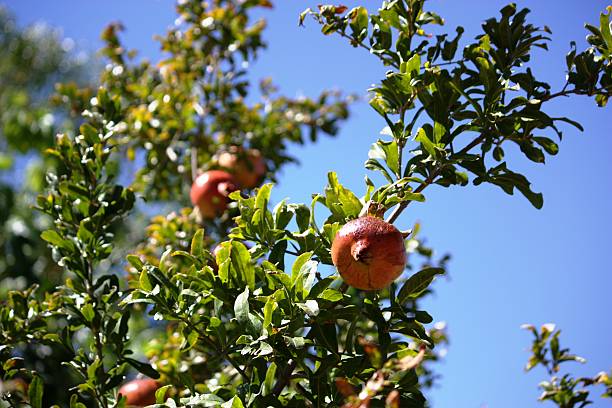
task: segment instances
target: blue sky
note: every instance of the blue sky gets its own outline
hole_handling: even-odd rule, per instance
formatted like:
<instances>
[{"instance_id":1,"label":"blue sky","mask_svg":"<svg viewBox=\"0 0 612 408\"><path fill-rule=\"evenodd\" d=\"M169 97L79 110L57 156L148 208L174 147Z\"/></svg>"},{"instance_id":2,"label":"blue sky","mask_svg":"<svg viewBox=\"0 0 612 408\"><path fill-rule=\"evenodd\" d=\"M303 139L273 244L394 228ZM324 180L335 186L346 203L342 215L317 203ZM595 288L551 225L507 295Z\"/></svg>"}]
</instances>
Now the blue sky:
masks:
<instances>
[{"instance_id":1,"label":"blue sky","mask_svg":"<svg viewBox=\"0 0 612 408\"><path fill-rule=\"evenodd\" d=\"M409 207L396 224L402 229L410 228L415 221L420 221L428 243L440 253L451 252L450 278L435 282L436 294L425 305L437 321L447 321L452 342L447 357L438 370L443 376L440 387L430 393L434 407L484 407L507 408L537 406L537 383L546 377L539 368L526 375L523 371L531 335L519 329L520 324L554 322L563 329L562 344L588 360L587 364L569 366L576 374L589 375L612 368L611 270L610 263L612 210L612 132L611 107L600 109L588 98L570 98L556 101L551 109L556 116L569 116L585 125L584 134L568 126L558 155L542 166L528 162L517 154L511 154L512 167L526 173L536 191L544 193L544 209L536 210L521 196L508 196L497 188L488 186L444 189L435 186L425 190L427 202ZM286 95L315 95L325 88L338 88L350 93L365 95L368 87L382 78L385 70L373 57L335 37L323 37L314 21L307 21L306 28L297 27L298 12L321 3L299 0L277 0L275 10L260 13L270 21L265 37L270 46L253 66L252 79L270 75ZM152 35L162 33L175 19L173 2L157 0L113 0L97 1L57 0L4 0L4 4L16 13L20 25L42 20L59 27L82 46L92 50L100 47L99 34L108 22L120 20L126 27L124 38L127 47L140 50L140 56L156 60L160 54ZM287 196L294 202L309 202L310 193L322 191L328 170L336 170L342 182L361 195L368 148L378 137L384 122L363 102L353 107L353 114L337 138L323 139L319 144L293 148L302 165L285 168L273 193L277 201ZM599 0L580 1L517 1L518 6L531 8L530 22L551 27L554 35L549 52L535 51L533 70L553 85L553 90L561 87L564 80L564 56L572 39L584 47L584 22L594 22L610 2ZM445 17L449 32L457 25L465 26L467 39L477 34L482 20L495 15L505 2L497 0L431 0L429 7ZM379 1L360 1L369 7L375 7ZM609 406L609 400L595 403L593 407ZM346 6L358 5L358 1L345 1Z\"/></svg>"}]
</instances>

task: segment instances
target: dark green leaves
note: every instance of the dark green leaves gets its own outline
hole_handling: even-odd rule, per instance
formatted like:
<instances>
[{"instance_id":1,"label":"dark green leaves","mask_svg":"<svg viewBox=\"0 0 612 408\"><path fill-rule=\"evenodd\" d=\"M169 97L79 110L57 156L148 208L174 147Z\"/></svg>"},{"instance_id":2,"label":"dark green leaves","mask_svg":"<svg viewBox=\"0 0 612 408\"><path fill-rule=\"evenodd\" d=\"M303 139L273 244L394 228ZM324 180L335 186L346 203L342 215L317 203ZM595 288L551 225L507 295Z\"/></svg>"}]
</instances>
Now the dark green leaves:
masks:
<instances>
[{"instance_id":1,"label":"dark green leaves","mask_svg":"<svg viewBox=\"0 0 612 408\"><path fill-rule=\"evenodd\" d=\"M156 378L160 375L148 364L126 357L131 351L126 349L129 312L124 310L117 277L114 273L98 276L97 270L100 263L111 255L117 223L132 209L135 199L134 192L115 183L116 171L110 159L115 141L114 121L118 105L108 99L107 91L100 89L97 97L103 105L113 105L112 113L100 112L81 125L77 136L58 135L55 146L47 152L61 162L57 174L48 174L48 192L37 200L39 209L53 218L53 228L42 233L40 237L51 245L54 259L62 269L75 275L46 298L49 311L46 316L54 316L59 311L70 320L68 325L47 325L46 321L40 320L36 323L41 331L49 331L44 334L45 341L64 346L68 356L61 357L82 381L71 388L83 397L104 400L107 393L119 384L129 364L145 374ZM29 390L31 403L35 407L41 406L42 390L42 377L35 376ZM120 364L104 366L106 352L115 357ZM92 337L79 344L73 337L78 331ZM152 286L146 274L141 274L141 285L150 291ZM144 268L142 262L133 256L129 260L134 268ZM29 343L39 341L42 335L30 337ZM78 406L78 395L74 394L74 405Z\"/></svg>"},{"instance_id":2,"label":"dark green leaves","mask_svg":"<svg viewBox=\"0 0 612 408\"><path fill-rule=\"evenodd\" d=\"M325 205L331 212L334 220L339 221L343 221L348 218L354 218L358 216L362 208L362 204L357 196L352 192L343 186L339 181L335 172L330 172L328 175L328 184L325 190Z\"/></svg>"},{"instance_id":3,"label":"dark green leaves","mask_svg":"<svg viewBox=\"0 0 612 408\"><path fill-rule=\"evenodd\" d=\"M502 188L506 193L512 195L515 188L521 192L530 202L535 208L540 209L543 205L543 195L540 193L536 193L531 190L531 184L523 175L513 172L507 168L505 163L503 163L489 170L488 174L485 179L478 177L473 181L476 185L485 180Z\"/></svg>"},{"instance_id":4,"label":"dark green leaves","mask_svg":"<svg viewBox=\"0 0 612 408\"><path fill-rule=\"evenodd\" d=\"M420 128L417 133L415 140L419 142L424 151L428 153L433 159L439 156L438 152L434 143L427 134L424 128Z\"/></svg>"},{"instance_id":5,"label":"dark green leaves","mask_svg":"<svg viewBox=\"0 0 612 408\"><path fill-rule=\"evenodd\" d=\"M612 14L612 10L609 6L606 12L600 13L599 27L587 23L585 27L590 33L587 37L587 41L592 46L583 52L578 53L573 42L572 49L568 54L566 58L568 70L568 84L575 86L571 93L584 94L591 96L595 96L595 100L599 107L605 107L612 93L612 24L609 19Z\"/></svg>"},{"instance_id":6,"label":"dark green leaves","mask_svg":"<svg viewBox=\"0 0 612 408\"><path fill-rule=\"evenodd\" d=\"M534 137L533 140L544 149L547 153L551 155L555 155L558 153L559 149L558 145L555 142L548 138L544 137Z\"/></svg>"},{"instance_id":7,"label":"dark green leaves","mask_svg":"<svg viewBox=\"0 0 612 408\"><path fill-rule=\"evenodd\" d=\"M493 18L486 21L483 25L483 29L490 41L491 46L490 54L498 67L504 74L508 74L512 66L520 66L520 64L527 62L530 58L531 47L538 47L547 49L547 42L551 39L542 33L547 34L551 32L545 27L541 29L525 22L525 18L529 12L528 8L516 12L516 5L512 4L503 8L501 11L502 17L498 20Z\"/></svg>"},{"instance_id":8,"label":"dark green leaves","mask_svg":"<svg viewBox=\"0 0 612 408\"><path fill-rule=\"evenodd\" d=\"M229 241L219 244L219 249L216 253L216 261L219 266L219 276L222 281L231 282L238 288L246 286L252 289L255 287L255 272L254 267L251 261L251 257L245 245L240 242L234 241Z\"/></svg>"},{"instance_id":9,"label":"dark green leaves","mask_svg":"<svg viewBox=\"0 0 612 408\"><path fill-rule=\"evenodd\" d=\"M127 357L125 357L125 361L141 373L149 377L155 379L159 379L160 375L150 364L141 362L137 360Z\"/></svg>"},{"instance_id":10,"label":"dark green leaves","mask_svg":"<svg viewBox=\"0 0 612 408\"><path fill-rule=\"evenodd\" d=\"M310 13L321 23L323 34L339 33L355 47L366 48L390 69L371 91L370 105L380 114L384 137L373 145L365 167L380 172L387 182L379 187L368 177L363 199L341 183L337 174L330 172L324 193L314 195L310 206L283 201L272 207L271 184L231 194L232 202L216 220L201 220L189 209L151 221L135 254L128 257L129 289L115 274L123 265L110 256L124 225L118 223L134 204L134 192L114 182L121 160L112 158L116 150L133 159L144 153L144 166L137 172L135 188L146 197L164 201L185 200L191 172L216 168L217 152L237 145L260 150L272 181L282 165L292 160L286 146L336 132L338 122L347 116L346 103L326 92L317 99L278 98L270 81L261 83L262 104L251 105L245 65L264 44L260 35L264 23L250 24L248 11L255 6L270 7L268 0L249 0L241 2L179 2L181 22L162 41L164 59L157 65L134 63L119 41L117 24L104 31L105 54L110 60L96 95L61 86L60 93L74 104L74 112L87 111L75 138L61 135L49 155L61 162L55 174L48 174L49 192L38 200L39 208L54 218L53 229L41 234L70 278L58 291L44 296L49 311L27 294L13 292L0 312L1 357L27 339L66 348L68 365L83 381L75 386L71 406L110 399L129 365L150 376L156 376L154 365L179 389L171 405L240 407L247 406L340 406L345 404L334 385L334 378L346 378L347 388L362 384L372 405L381 404L391 389L395 394L388 404L422 407L426 404L418 388L428 381L424 347L445 341L431 315L417 306L437 274L443 274L445 258L432 260L432 250L409 238L410 270L419 271L384 290L368 293L345 286L331 265L330 247L338 230L371 204L379 215L395 206L391 219L412 201L424 201L423 190L432 183L444 186L493 183L511 195L517 189L539 208L543 201L524 175L511 171L506 164L517 149L506 149L513 142L528 159L539 163L558 152L559 121L579 127L572 119L551 117L546 111L549 100L572 93L593 95L602 106L610 95L610 14L601 15L599 27L589 26L591 50L568 55L569 84L557 93L528 68L534 47L547 47L547 28L539 29L526 22L527 11L511 5L502 9L500 17L485 21L482 34L459 53L463 28L454 36L427 33L429 24L443 24L443 18L425 10L423 0L385 1L378 12L364 7L322 6ZM152 364L131 358L127 346L129 327L142 328L152 319L160 330L146 350ZM552 360L570 359L554 336L547 336ZM33 406L41 406L35 377L30 397ZM19 359L3 361L6 370L17 370ZM48 317L61 321L59 332L46 324ZM357 388L345 394L358 399ZM92 337L80 342L81 332Z\"/></svg>"},{"instance_id":11,"label":"dark green leaves","mask_svg":"<svg viewBox=\"0 0 612 408\"><path fill-rule=\"evenodd\" d=\"M432 282L435 276L440 274L444 274L445 270L442 268L426 268L412 275L404 284L397 295L397 301L401 304L406 302L410 299L418 298L428 287Z\"/></svg>"},{"instance_id":12,"label":"dark green leaves","mask_svg":"<svg viewBox=\"0 0 612 408\"><path fill-rule=\"evenodd\" d=\"M525 368L528 371L539 365L543 366L551 377L549 381L543 381L538 385L543 391L539 399L543 401L551 401L562 407L576 408L583 407L592 403L589 399L590 387L596 384L601 384L607 386L607 391L602 397L609 396L612 382L606 373L602 372L595 376L575 378L570 374L559 374L562 364L566 362L576 362L583 363L587 361L581 357L571 354L569 348L561 348L559 339L560 331L556 329L554 324L549 323L541 326L540 330L529 323L520 327L529 331L534 335L531 350L532 354Z\"/></svg>"},{"instance_id":13,"label":"dark green leaves","mask_svg":"<svg viewBox=\"0 0 612 408\"><path fill-rule=\"evenodd\" d=\"M34 375L31 382L30 382L28 390L29 402L32 408L42 408L43 388L44 384L43 381L39 375Z\"/></svg>"},{"instance_id":14,"label":"dark green leaves","mask_svg":"<svg viewBox=\"0 0 612 408\"><path fill-rule=\"evenodd\" d=\"M380 140L372 145L368 154L369 159L366 161L365 166L367 169L380 171L391 184L396 178L401 177L400 171L399 154L399 150L397 142L395 140L391 141L384 141ZM385 167L379 160L383 160L387 167ZM389 173L388 168L391 172L391 174Z\"/></svg>"},{"instance_id":15,"label":"dark green leaves","mask_svg":"<svg viewBox=\"0 0 612 408\"><path fill-rule=\"evenodd\" d=\"M250 333L255 338L259 337L262 330L262 321L256 316L250 312L249 299L250 293L247 287L245 291L238 295L234 304L234 315L238 323Z\"/></svg>"},{"instance_id":16,"label":"dark green leaves","mask_svg":"<svg viewBox=\"0 0 612 408\"><path fill-rule=\"evenodd\" d=\"M369 21L368 12L365 7L355 7L346 15L349 19L349 25L352 31L352 36L355 40L355 41L359 42L366 38L368 34L368 25Z\"/></svg>"},{"instance_id":17,"label":"dark green leaves","mask_svg":"<svg viewBox=\"0 0 612 408\"><path fill-rule=\"evenodd\" d=\"M569 84L574 84L576 90L552 93L550 85L536 77L528 65L534 47L546 49L550 32L547 27L539 28L527 22L528 9L519 10L513 3L501 9L499 18L488 19L483 25L483 33L476 42L465 47L462 59L453 61L463 29L458 27L454 40L446 40L446 34L439 35L435 44L426 39L418 45L412 42L417 35L426 35L422 27L428 24L441 24L444 20L423 9L424 2L386 2L377 13L370 13L370 50L386 64L393 67L379 84L371 89L370 105L382 116L391 140L380 140L372 146L365 167L379 172L391 183L402 177L409 179L403 191L411 192L434 183L445 186L468 184L468 174L457 171L458 165L475 174L474 184L485 182L496 184L510 194L516 187L537 209L543 205L542 195L532 191L525 176L490 164L488 155L498 162L509 159L504 153L503 143L514 142L529 160L544 164L546 156L558 153L558 145L546 134L547 130L562 137L556 122L564 121L581 129L580 125L568 118L552 118L543 109L550 99L572 93L596 94L599 105L605 104L612 88L612 66L609 62L610 14L601 14L600 27L586 26L592 34L588 39L594 48L584 53L573 52L568 56ZM312 15L332 32L339 31L350 38L353 45L367 46L357 37L364 33L365 12L357 7L346 15L334 6L325 6ZM396 199L385 204L393 205L405 200ZM340 221L340 212L334 209L335 220ZM438 57L448 62L436 66ZM473 134L470 142L461 136ZM411 110L415 112L410 119L406 117ZM407 154L411 144L413 156ZM412 130L418 122L420 129ZM425 112L428 118L418 117ZM393 38L397 39L393 48Z\"/></svg>"},{"instance_id":18,"label":"dark green leaves","mask_svg":"<svg viewBox=\"0 0 612 408\"><path fill-rule=\"evenodd\" d=\"M265 379L262 385L261 393L264 397L265 396L270 394L273 388L274 383L276 376L277 366L274 362L270 364L266 373Z\"/></svg>"},{"instance_id":19,"label":"dark green leaves","mask_svg":"<svg viewBox=\"0 0 612 408\"><path fill-rule=\"evenodd\" d=\"M236 299L234 306L234 314L238 322L243 325L247 325L249 322L249 292L248 288L239 295Z\"/></svg>"},{"instance_id":20,"label":"dark green leaves","mask_svg":"<svg viewBox=\"0 0 612 408\"><path fill-rule=\"evenodd\" d=\"M48 230L41 233L41 238L49 243L54 246L60 248L68 249L69 250L74 248L74 245L68 240L62 238L56 231L52 230Z\"/></svg>"},{"instance_id":21,"label":"dark green leaves","mask_svg":"<svg viewBox=\"0 0 612 408\"><path fill-rule=\"evenodd\" d=\"M296 300L300 300L306 298L314 284L317 272L318 263L312 260L311 260L313 253L308 252L301 255L296 259L292 268L291 279L292 286Z\"/></svg>"}]
</instances>

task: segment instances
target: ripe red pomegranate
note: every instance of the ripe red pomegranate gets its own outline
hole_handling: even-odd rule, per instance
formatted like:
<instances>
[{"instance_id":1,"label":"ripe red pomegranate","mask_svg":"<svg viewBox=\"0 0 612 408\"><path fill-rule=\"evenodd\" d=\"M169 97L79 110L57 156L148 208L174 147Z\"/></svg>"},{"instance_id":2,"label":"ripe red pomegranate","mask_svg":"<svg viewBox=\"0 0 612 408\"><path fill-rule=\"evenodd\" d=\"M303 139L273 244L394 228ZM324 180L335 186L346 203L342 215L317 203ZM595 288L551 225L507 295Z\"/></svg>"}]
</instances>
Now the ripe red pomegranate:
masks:
<instances>
[{"instance_id":1,"label":"ripe red pomegranate","mask_svg":"<svg viewBox=\"0 0 612 408\"><path fill-rule=\"evenodd\" d=\"M250 189L259 186L266 173L267 169L266 163L259 150L253 149L245 150L241 147L231 146L228 151L220 153L217 160L218 165L226 169L233 174L238 184L243 188Z\"/></svg>"},{"instance_id":2,"label":"ripe red pomegranate","mask_svg":"<svg viewBox=\"0 0 612 408\"><path fill-rule=\"evenodd\" d=\"M378 290L386 287L401 275L405 267L407 259L403 236L401 232L391 224L379 218L371 216L364 216L348 222L337 233L332 244L332 260L345 282L352 287L364 290Z\"/></svg>"},{"instance_id":3,"label":"ripe red pomegranate","mask_svg":"<svg viewBox=\"0 0 612 408\"><path fill-rule=\"evenodd\" d=\"M214 218L222 213L226 208L229 201L228 195L232 192L238 189L233 176L225 171L217 170L212 170L203 173L197 177L192 186L190 196L192 203L199 208L201 213L204 218Z\"/></svg>"},{"instance_id":4,"label":"ripe red pomegranate","mask_svg":"<svg viewBox=\"0 0 612 408\"><path fill-rule=\"evenodd\" d=\"M119 389L119 393L127 398L126 405L133 407L142 407L154 404L156 403L155 394L160 385L156 380L146 378L148 379L138 379L127 382Z\"/></svg>"}]
</instances>

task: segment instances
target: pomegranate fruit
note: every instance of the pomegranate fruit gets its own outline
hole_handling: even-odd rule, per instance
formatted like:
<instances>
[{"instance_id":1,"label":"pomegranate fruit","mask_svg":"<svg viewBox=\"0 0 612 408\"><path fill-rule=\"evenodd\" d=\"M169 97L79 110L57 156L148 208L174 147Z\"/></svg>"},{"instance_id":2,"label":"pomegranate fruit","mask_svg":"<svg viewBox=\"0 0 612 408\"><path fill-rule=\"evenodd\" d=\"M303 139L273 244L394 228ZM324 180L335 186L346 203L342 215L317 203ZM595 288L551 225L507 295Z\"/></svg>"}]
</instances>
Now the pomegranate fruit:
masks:
<instances>
[{"instance_id":1,"label":"pomegranate fruit","mask_svg":"<svg viewBox=\"0 0 612 408\"><path fill-rule=\"evenodd\" d=\"M192 186L190 196L192 203L199 208L200 212L204 218L213 218L221 214L226 208L229 201L228 195L232 192L238 189L234 177L230 174L224 171L218 170L212 170L203 173L197 177Z\"/></svg>"},{"instance_id":2,"label":"pomegranate fruit","mask_svg":"<svg viewBox=\"0 0 612 408\"><path fill-rule=\"evenodd\" d=\"M267 166L259 150L253 149L245 150L236 146L232 146L228 151L220 153L217 160L218 165L226 169L233 174L237 183L243 188L250 189L259 186L267 171Z\"/></svg>"},{"instance_id":3,"label":"pomegranate fruit","mask_svg":"<svg viewBox=\"0 0 612 408\"><path fill-rule=\"evenodd\" d=\"M364 290L378 290L386 287L401 275L405 267L407 259L403 236L401 232L391 224L379 218L371 216L364 216L348 222L339 230L334 239L331 250L332 260L338 271L346 283L353 287Z\"/></svg>"},{"instance_id":4,"label":"pomegranate fruit","mask_svg":"<svg viewBox=\"0 0 612 408\"><path fill-rule=\"evenodd\" d=\"M160 384L156 381L152 379L137 379L125 383L119 390L120 394L126 397L126 405L133 407L142 407L156 403L155 392L159 388Z\"/></svg>"}]
</instances>

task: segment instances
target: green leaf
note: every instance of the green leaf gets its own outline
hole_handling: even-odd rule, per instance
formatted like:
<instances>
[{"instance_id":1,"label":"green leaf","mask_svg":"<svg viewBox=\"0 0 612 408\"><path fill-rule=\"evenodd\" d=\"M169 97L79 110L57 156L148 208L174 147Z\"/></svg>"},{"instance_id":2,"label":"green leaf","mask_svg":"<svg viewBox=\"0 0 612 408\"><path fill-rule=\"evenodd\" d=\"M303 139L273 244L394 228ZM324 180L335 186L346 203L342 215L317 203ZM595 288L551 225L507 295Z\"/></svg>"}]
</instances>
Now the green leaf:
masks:
<instances>
[{"instance_id":1,"label":"green leaf","mask_svg":"<svg viewBox=\"0 0 612 408\"><path fill-rule=\"evenodd\" d=\"M603 53L606 58L609 58L612 54L612 33L610 23L610 16L612 12L611 10L608 14L604 13L600 13L600 30L602 38L606 45L607 51L606 53ZM610 8L607 9L610 10Z\"/></svg>"},{"instance_id":2,"label":"green leaf","mask_svg":"<svg viewBox=\"0 0 612 408\"><path fill-rule=\"evenodd\" d=\"M70 241L68 241L63 239L56 231L52 230L46 230L41 233L41 238L46 241L55 246L61 248L66 248L66 243Z\"/></svg>"},{"instance_id":3,"label":"green leaf","mask_svg":"<svg viewBox=\"0 0 612 408\"><path fill-rule=\"evenodd\" d=\"M415 138L416 141L420 142L424 150L431 156L435 158L436 157L436 150L434 145L432 141L428 138L426 133L424 129L423 128L419 128L417 132L417 136Z\"/></svg>"},{"instance_id":4,"label":"green leaf","mask_svg":"<svg viewBox=\"0 0 612 408\"><path fill-rule=\"evenodd\" d=\"M262 389L261 392L263 396L269 395L273 389L274 381L276 377L277 366L275 362L272 362L268 368L268 369L266 373L265 379L262 385Z\"/></svg>"},{"instance_id":5,"label":"green leaf","mask_svg":"<svg viewBox=\"0 0 612 408\"><path fill-rule=\"evenodd\" d=\"M255 288L255 272L254 267L251 261L251 257L249 252L245 245L237 241L231 241L231 264L232 268L236 273L237 277L253 291Z\"/></svg>"},{"instance_id":6,"label":"green leaf","mask_svg":"<svg viewBox=\"0 0 612 408\"><path fill-rule=\"evenodd\" d=\"M540 209L543 205L543 197L541 193L536 193L531 190L531 184L526 177L521 174L512 172L511 170L507 169L505 163L502 163L489 171L493 175L487 180L503 189L506 193L512 195L515 188L519 190L530 202L534 207ZM475 185L478 179L474 179Z\"/></svg>"},{"instance_id":7,"label":"green leaf","mask_svg":"<svg viewBox=\"0 0 612 408\"><path fill-rule=\"evenodd\" d=\"M326 189L326 200L328 208L333 211L339 203L341 211L344 213L345 217L357 217L361 211L362 205L358 197L351 191L342 186L339 181L336 172L328 172L328 186Z\"/></svg>"},{"instance_id":8,"label":"green leaf","mask_svg":"<svg viewBox=\"0 0 612 408\"><path fill-rule=\"evenodd\" d=\"M300 273L305 264L312 258L314 252L306 252L297 257L292 267L291 282L294 287L296 280L300 277Z\"/></svg>"},{"instance_id":9,"label":"green leaf","mask_svg":"<svg viewBox=\"0 0 612 408\"><path fill-rule=\"evenodd\" d=\"M531 141L524 141L526 142L520 143L520 147L521 151L525 154L527 158L537 163L545 163L545 158L544 154L541 149L534 147Z\"/></svg>"},{"instance_id":10,"label":"green leaf","mask_svg":"<svg viewBox=\"0 0 612 408\"><path fill-rule=\"evenodd\" d=\"M394 179L388 171L378 160L374 159L368 159L365 163L365 168L369 170L376 171L380 171L385 178L386 178L389 183L393 183Z\"/></svg>"},{"instance_id":11,"label":"green leaf","mask_svg":"<svg viewBox=\"0 0 612 408\"><path fill-rule=\"evenodd\" d=\"M88 144L93 145L100 143L100 139L98 131L91 125L89 123L85 123L80 126L80 131L83 136L88 143Z\"/></svg>"},{"instance_id":12,"label":"green leaf","mask_svg":"<svg viewBox=\"0 0 612 408\"><path fill-rule=\"evenodd\" d=\"M266 302L263 309L264 313L263 329L266 330L271 326L273 314L274 310L279 306L273 296L270 296Z\"/></svg>"},{"instance_id":13,"label":"green leaf","mask_svg":"<svg viewBox=\"0 0 612 408\"><path fill-rule=\"evenodd\" d=\"M284 338L288 346L292 347L296 349L302 349L306 345L307 341L304 337L287 337L285 336Z\"/></svg>"},{"instance_id":14,"label":"green leaf","mask_svg":"<svg viewBox=\"0 0 612 408\"><path fill-rule=\"evenodd\" d=\"M0 153L0 170L6 170L12 167L13 161L12 157L9 155L4 153Z\"/></svg>"},{"instance_id":15,"label":"green leaf","mask_svg":"<svg viewBox=\"0 0 612 408\"><path fill-rule=\"evenodd\" d=\"M192 239L190 251L191 255L192 255L198 258L202 257L204 249L204 230L202 229L198 229L194 235Z\"/></svg>"},{"instance_id":16,"label":"green leaf","mask_svg":"<svg viewBox=\"0 0 612 408\"><path fill-rule=\"evenodd\" d=\"M150 364L141 362L137 360L128 357L124 357L125 361L141 373L151 378L155 379L159 379L160 375Z\"/></svg>"},{"instance_id":17,"label":"green leaf","mask_svg":"<svg viewBox=\"0 0 612 408\"><path fill-rule=\"evenodd\" d=\"M578 129L583 132L584 130L583 126L578 122L570 119L566 117L560 117L556 118L551 118L555 121L561 121L570 124Z\"/></svg>"},{"instance_id":18,"label":"green leaf","mask_svg":"<svg viewBox=\"0 0 612 408\"><path fill-rule=\"evenodd\" d=\"M142 270L142 269L144 265L142 261L139 256L131 254L126 257L128 262L129 262L132 267L139 271Z\"/></svg>"},{"instance_id":19,"label":"green leaf","mask_svg":"<svg viewBox=\"0 0 612 408\"><path fill-rule=\"evenodd\" d=\"M231 242L227 241L218 244L215 250L216 262L218 266L218 275L223 283L227 283L229 280L229 272L231 260L230 255Z\"/></svg>"},{"instance_id":20,"label":"green leaf","mask_svg":"<svg viewBox=\"0 0 612 408\"><path fill-rule=\"evenodd\" d=\"M97 356L94 361L89 366L87 369L87 374L89 379L93 382L97 381L97 375L102 365L101 361Z\"/></svg>"},{"instance_id":21,"label":"green leaf","mask_svg":"<svg viewBox=\"0 0 612 408\"><path fill-rule=\"evenodd\" d=\"M334 276L329 276L320 280L312 287L310 292L309 295L311 298L315 298L320 296L336 279Z\"/></svg>"},{"instance_id":22,"label":"green leaf","mask_svg":"<svg viewBox=\"0 0 612 408\"><path fill-rule=\"evenodd\" d=\"M284 269L284 260L287 248L288 241L284 239L283 240L277 241L270 252L268 257L268 261L278 266L279 269Z\"/></svg>"},{"instance_id":23,"label":"green leaf","mask_svg":"<svg viewBox=\"0 0 612 408\"><path fill-rule=\"evenodd\" d=\"M379 140L373 144L368 153L368 157L372 159L380 159L384 160L390 170L398 177L400 177L399 148L395 139L392 141L385 141Z\"/></svg>"},{"instance_id":24,"label":"green leaf","mask_svg":"<svg viewBox=\"0 0 612 408\"><path fill-rule=\"evenodd\" d=\"M301 204L292 204L288 206L289 210L295 213L297 225L300 233L304 232L309 228L310 222L310 210L307 205Z\"/></svg>"},{"instance_id":25,"label":"green leaf","mask_svg":"<svg viewBox=\"0 0 612 408\"><path fill-rule=\"evenodd\" d=\"M303 299L307 297L314 284L316 277L318 262L310 259L312 256L312 252L307 252L307 253L300 255L294 264L292 270L292 284L293 292L297 299Z\"/></svg>"},{"instance_id":26,"label":"green leaf","mask_svg":"<svg viewBox=\"0 0 612 408\"><path fill-rule=\"evenodd\" d=\"M349 24L352 30L352 35L359 40L363 38L367 35L368 24L369 20L368 12L366 8L360 6L352 9L346 16L350 19Z\"/></svg>"},{"instance_id":27,"label":"green leaf","mask_svg":"<svg viewBox=\"0 0 612 408\"><path fill-rule=\"evenodd\" d=\"M244 407L243 403L239 397L235 396L232 399L220 405L223 408L244 408Z\"/></svg>"},{"instance_id":28,"label":"green leaf","mask_svg":"<svg viewBox=\"0 0 612 408\"><path fill-rule=\"evenodd\" d=\"M401 63L400 68L400 72L404 74L408 74L409 78L414 78L420 74L421 66L421 59L419 54L415 52L407 61Z\"/></svg>"},{"instance_id":29,"label":"green leaf","mask_svg":"<svg viewBox=\"0 0 612 408\"><path fill-rule=\"evenodd\" d=\"M273 184L267 183L260 187L258 190L255 203L255 207L262 210L267 209L267 204L269 201Z\"/></svg>"},{"instance_id":30,"label":"green leaf","mask_svg":"<svg viewBox=\"0 0 612 408\"><path fill-rule=\"evenodd\" d=\"M448 84L456 91L466 98L470 104L475 110L478 114L479 117L483 117L484 113L482 108L475 100L469 96L463 88L463 87L459 82L459 84L454 81L450 81ZM487 38L488 40L488 36L484 36Z\"/></svg>"},{"instance_id":31,"label":"green leaf","mask_svg":"<svg viewBox=\"0 0 612 408\"><path fill-rule=\"evenodd\" d=\"M167 392L172 388L172 385L166 385L161 387L156 390L155 395L156 402L157 404L161 404L165 402Z\"/></svg>"},{"instance_id":32,"label":"green leaf","mask_svg":"<svg viewBox=\"0 0 612 408\"><path fill-rule=\"evenodd\" d=\"M555 155L558 153L559 149L558 145L552 140L546 137L533 137L533 140L543 148L547 153L551 155Z\"/></svg>"},{"instance_id":33,"label":"green leaf","mask_svg":"<svg viewBox=\"0 0 612 408\"><path fill-rule=\"evenodd\" d=\"M198 344L199 339L199 335L197 331L193 330L188 334L186 339L189 346L189 348L191 348Z\"/></svg>"},{"instance_id":34,"label":"green leaf","mask_svg":"<svg viewBox=\"0 0 612 408\"><path fill-rule=\"evenodd\" d=\"M316 300L308 300L304 303L296 303L297 306L305 312L308 316L312 317L316 317L319 313L320 311L319 306Z\"/></svg>"},{"instance_id":35,"label":"green leaf","mask_svg":"<svg viewBox=\"0 0 612 408\"><path fill-rule=\"evenodd\" d=\"M94 318L95 316L95 312L93 307L90 303L86 303L81 309L81 312L87 322L91 322Z\"/></svg>"},{"instance_id":36,"label":"green leaf","mask_svg":"<svg viewBox=\"0 0 612 408\"><path fill-rule=\"evenodd\" d=\"M224 401L225 400L214 394L205 393L207 394L196 394L190 398L181 399L181 406L194 407L216 407L223 406ZM168 406L171 407L176 407L176 403ZM189 380L192 378L188 377L187 379ZM231 404L229 407L232 408Z\"/></svg>"},{"instance_id":37,"label":"green leaf","mask_svg":"<svg viewBox=\"0 0 612 408\"><path fill-rule=\"evenodd\" d=\"M275 206L273 211L274 217L274 228L280 230L284 230L293 217L293 213L291 212L286 204L286 200L283 200Z\"/></svg>"},{"instance_id":38,"label":"green leaf","mask_svg":"<svg viewBox=\"0 0 612 408\"><path fill-rule=\"evenodd\" d=\"M249 295L249 288L245 288L245 290L239 295L237 297L234 304L234 312L235 316L240 324L246 323L248 321L249 305L248 301Z\"/></svg>"},{"instance_id":39,"label":"green leaf","mask_svg":"<svg viewBox=\"0 0 612 408\"><path fill-rule=\"evenodd\" d=\"M436 275L444 274L445 270L442 268L435 268L431 267L422 270L414 274L404 283L397 296L397 301L401 304L406 302L407 300L417 298L431 283Z\"/></svg>"},{"instance_id":40,"label":"green leaf","mask_svg":"<svg viewBox=\"0 0 612 408\"><path fill-rule=\"evenodd\" d=\"M445 126L440 123L436 121L434 124L433 132L434 138L434 143L439 143L446 132L446 130Z\"/></svg>"},{"instance_id":41,"label":"green leaf","mask_svg":"<svg viewBox=\"0 0 612 408\"><path fill-rule=\"evenodd\" d=\"M173 252L170 254L174 259L174 257L178 257L183 258L183 261L187 263L189 265L194 265L199 268L201 266L201 262L196 257L185 251L179 250Z\"/></svg>"},{"instance_id":42,"label":"green leaf","mask_svg":"<svg viewBox=\"0 0 612 408\"><path fill-rule=\"evenodd\" d=\"M139 276L139 285L141 289L147 292L150 292L153 288L149 278L147 269L143 268Z\"/></svg>"},{"instance_id":43,"label":"green leaf","mask_svg":"<svg viewBox=\"0 0 612 408\"><path fill-rule=\"evenodd\" d=\"M41 377L37 375L34 375L31 382L30 382L28 390L29 402L32 408L42 408L42 404L43 392L44 384Z\"/></svg>"},{"instance_id":44,"label":"green leaf","mask_svg":"<svg viewBox=\"0 0 612 408\"><path fill-rule=\"evenodd\" d=\"M172 250L169 248L161 255L159 263L159 269L162 273L166 274L168 272L168 268L167 261L169 256L171 256Z\"/></svg>"},{"instance_id":45,"label":"green leaf","mask_svg":"<svg viewBox=\"0 0 612 408\"><path fill-rule=\"evenodd\" d=\"M345 341L345 352L351 354L354 352L355 331L356 331L357 325L360 320L360 316L356 315L354 319L352 321L350 326L349 327Z\"/></svg>"},{"instance_id":46,"label":"green leaf","mask_svg":"<svg viewBox=\"0 0 612 408\"><path fill-rule=\"evenodd\" d=\"M78 394L76 393L70 397L70 408L86 408L86 405L80 402L78 402Z\"/></svg>"},{"instance_id":47,"label":"green leaf","mask_svg":"<svg viewBox=\"0 0 612 408\"><path fill-rule=\"evenodd\" d=\"M343 296L342 292L339 291L334 289L328 288L327 288L317 297L331 302L337 302L341 300L342 300Z\"/></svg>"}]
</instances>

